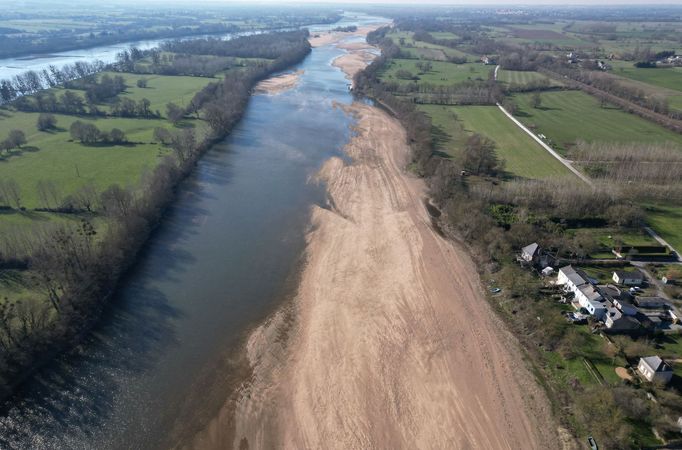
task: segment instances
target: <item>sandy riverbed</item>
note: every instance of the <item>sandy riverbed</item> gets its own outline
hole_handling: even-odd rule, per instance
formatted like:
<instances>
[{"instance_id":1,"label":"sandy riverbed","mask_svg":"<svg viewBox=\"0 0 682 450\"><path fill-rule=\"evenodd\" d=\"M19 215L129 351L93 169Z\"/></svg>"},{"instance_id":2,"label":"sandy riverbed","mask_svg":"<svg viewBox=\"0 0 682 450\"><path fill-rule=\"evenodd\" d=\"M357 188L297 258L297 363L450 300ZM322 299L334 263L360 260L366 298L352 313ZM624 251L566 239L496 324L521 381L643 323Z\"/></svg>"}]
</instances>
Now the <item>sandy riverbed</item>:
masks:
<instances>
[{"instance_id":1,"label":"sandy riverbed","mask_svg":"<svg viewBox=\"0 0 682 450\"><path fill-rule=\"evenodd\" d=\"M194 447L227 447L230 438L233 447L242 449L291 448L475 448L479 449L560 448L556 437L562 434L551 418L548 401L524 363L517 342L497 318L484 297L474 265L465 250L436 234L424 206L426 191L423 181L407 174L404 170L410 156L403 127L381 109L358 103L347 109L357 117L356 133L345 149L350 162L335 157L326 163L316 178L328 186L328 208L313 207L304 266L296 298L251 334L246 348L252 375L237 396L234 407L220 413L231 417L213 423ZM351 76L357 64L335 63ZM229 434L217 424L231 423ZM367 51L360 47L350 52Z\"/></svg>"},{"instance_id":2,"label":"sandy riverbed","mask_svg":"<svg viewBox=\"0 0 682 450\"><path fill-rule=\"evenodd\" d=\"M254 92L263 94L274 95L281 93L294 88L299 82L301 75L303 75L304 71L300 70L298 71L285 73L277 76L271 77L258 83L254 89Z\"/></svg>"},{"instance_id":3,"label":"sandy riverbed","mask_svg":"<svg viewBox=\"0 0 682 450\"><path fill-rule=\"evenodd\" d=\"M350 37L365 37L368 33L377 29L383 25L367 25L369 26L359 27L355 32L341 32L333 31L327 32L313 33L309 39L312 47L319 47L338 43L341 41Z\"/></svg>"},{"instance_id":4,"label":"sandy riverbed","mask_svg":"<svg viewBox=\"0 0 682 450\"><path fill-rule=\"evenodd\" d=\"M558 433L549 420L548 402L524 365L512 335L506 332L485 300L472 262L463 250L435 234L423 205L424 183L404 173L409 151L401 125L378 108L356 103L351 109L358 117L357 133L345 150L353 160L350 165L335 157L324 166L319 176L329 187L330 209L314 208L312 216L313 228L308 237L307 262L292 311L280 313L254 333L248 342L248 355L255 375L237 405L235 446L248 442L250 448L479 448L483 449L556 448L555 443L546 441Z\"/></svg>"}]
</instances>

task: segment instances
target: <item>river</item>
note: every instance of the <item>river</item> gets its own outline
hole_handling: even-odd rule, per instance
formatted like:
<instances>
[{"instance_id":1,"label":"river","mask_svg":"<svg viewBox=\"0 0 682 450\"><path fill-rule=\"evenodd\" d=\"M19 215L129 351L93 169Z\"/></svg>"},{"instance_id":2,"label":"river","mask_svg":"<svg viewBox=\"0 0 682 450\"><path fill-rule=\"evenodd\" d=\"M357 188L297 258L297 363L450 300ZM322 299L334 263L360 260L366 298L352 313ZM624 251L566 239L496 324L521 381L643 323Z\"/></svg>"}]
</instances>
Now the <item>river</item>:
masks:
<instances>
[{"instance_id":1,"label":"river","mask_svg":"<svg viewBox=\"0 0 682 450\"><path fill-rule=\"evenodd\" d=\"M304 71L298 87L277 96L254 95L242 120L227 139L206 154L191 177L183 185L178 199L144 250L139 261L106 312L101 324L77 349L61 357L25 385L0 414L0 448L165 448L185 443L214 416L228 398L242 369L234 351L247 331L286 298L295 282L305 243L311 204L324 203L324 189L308 180L328 157L339 154L350 136L351 118L333 104L352 102L344 75L330 63L344 51L331 46L317 48L296 68ZM375 23L376 17L348 15L341 25Z\"/></svg>"},{"instance_id":2,"label":"river","mask_svg":"<svg viewBox=\"0 0 682 450\"><path fill-rule=\"evenodd\" d=\"M99 60L107 64L115 62L117 54L133 46L145 50L157 47L164 42L179 38L167 38L163 39L157 39L127 42L83 49L60 52L44 55L32 55L0 59L0 80L9 79L18 74L31 70L39 72L53 65L60 68L67 64L71 64L79 60L92 61ZM350 12L344 12L341 21L332 24L316 25L307 26L302 28L309 28L311 32L328 30L335 27L374 22L385 20L379 17ZM227 39L255 33L252 31L209 36L216 38ZM209 37L207 35L191 36L179 39L192 39Z\"/></svg>"}]
</instances>

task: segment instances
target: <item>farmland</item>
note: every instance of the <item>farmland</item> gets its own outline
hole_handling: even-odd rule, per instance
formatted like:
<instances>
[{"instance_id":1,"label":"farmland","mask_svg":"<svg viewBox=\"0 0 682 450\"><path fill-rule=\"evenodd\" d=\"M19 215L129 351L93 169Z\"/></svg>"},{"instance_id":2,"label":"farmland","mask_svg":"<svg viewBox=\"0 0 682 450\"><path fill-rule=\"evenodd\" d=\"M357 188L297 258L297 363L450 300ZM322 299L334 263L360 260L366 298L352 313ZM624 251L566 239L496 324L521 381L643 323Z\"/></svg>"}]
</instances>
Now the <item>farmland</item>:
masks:
<instances>
[{"instance_id":1,"label":"farmland","mask_svg":"<svg viewBox=\"0 0 682 450\"><path fill-rule=\"evenodd\" d=\"M646 205L647 219L650 224L660 236L672 245L677 251L682 251L682 206L668 205L659 205Z\"/></svg>"},{"instance_id":2,"label":"farmland","mask_svg":"<svg viewBox=\"0 0 682 450\"><path fill-rule=\"evenodd\" d=\"M466 136L477 132L495 141L497 156L505 161L507 173L515 177L540 179L545 178L568 177L572 176L566 168L514 124L506 118L502 112L495 106L453 106L449 107L432 105L425 105L420 107L432 118L434 125L438 126L447 133L453 129L454 122L464 135L455 132L444 143L444 150L451 155L457 155L457 148L461 149Z\"/></svg>"},{"instance_id":3,"label":"farmland","mask_svg":"<svg viewBox=\"0 0 682 450\"><path fill-rule=\"evenodd\" d=\"M579 91L561 91L559 92L545 92L541 94L542 105L538 108L531 107L532 94L518 94L513 97L519 107L517 117L526 125L548 137L555 148L564 152L578 140L610 142L670 142L682 144L682 136L643 119L611 106L601 107L597 99Z\"/></svg>"},{"instance_id":4,"label":"farmland","mask_svg":"<svg viewBox=\"0 0 682 450\"><path fill-rule=\"evenodd\" d=\"M20 186L23 207L34 208L40 206L37 196L36 185L37 180L54 182L62 195L71 195L84 184L93 183L101 189L115 183L125 186L135 186L142 173L153 168L162 157L168 154L168 150L155 142L152 135L156 127L172 128L171 124L163 118L75 117L70 115L56 114L57 129L40 132L35 126L39 113L12 111L5 111L0 120L0 126L4 130L18 129L24 132L28 142L20 149L13 150L0 161L0 178L14 179ZM137 101L144 97L150 100L152 110L165 111L166 102L175 102L183 106L190 100L194 93L215 79L194 77L144 76L133 74L124 74L127 86L126 91L120 95ZM86 145L73 141L68 130L75 120L94 124L102 130L121 129L126 135L129 143L121 145ZM196 127L200 134L205 122L192 118L185 118L183 126ZM136 88L135 81L140 78L148 79L148 88Z\"/></svg>"},{"instance_id":5,"label":"farmland","mask_svg":"<svg viewBox=\"0 0 682 450\"><path fill-rule=\"evenodd\" d=\"M383 80L390 81L395 81L401 83L408 83L415 81L422 83L427 83L446 86L473 80L487 80L489 77L493 68L479 63L473 63L457 64L439 61L430 61L432 68L428 72L423 72L417 66L421 61L409 59L394 59L383 72L381 76ZM414 78L414 80L401 77L399 71L408 71Z\"/></svg>"},{"instance_id":6,"label":"farmland","mask_svg":"<svg viewBox=\"0 0 682 450\"><path fill-rule=\"evenodd\" d=\"M533 82L545 81L549 82L550 86L561 86L561 83L535 71L520 71L500 69L498 71L498 75L497 79L498 81L512 85L526 85Z\"/></svg>"}]
</instances>

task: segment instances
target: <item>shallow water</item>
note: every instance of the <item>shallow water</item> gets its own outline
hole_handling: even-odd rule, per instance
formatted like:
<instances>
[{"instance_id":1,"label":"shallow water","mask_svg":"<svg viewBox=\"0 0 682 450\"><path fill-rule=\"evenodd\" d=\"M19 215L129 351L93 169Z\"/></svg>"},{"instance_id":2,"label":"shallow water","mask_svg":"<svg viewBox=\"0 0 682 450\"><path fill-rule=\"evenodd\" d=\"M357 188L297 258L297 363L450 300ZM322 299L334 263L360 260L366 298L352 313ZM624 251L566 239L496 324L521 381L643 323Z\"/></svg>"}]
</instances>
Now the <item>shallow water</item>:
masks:
<instances>
[{"instance_id":1,"label":"shallow water","mask_svg":"<svg viewBox=\"0 0 682 450\"><path fill-rule=\"evenodd\" d=\"M183 185L179 198L154 236L97 330L75 351L65 355L25 385L0 416L0 448L151 448L177 445L207 422L229 395L233 350L250 325L262 320L283 297L301 259L311 204L324 202L324 189L308 181L325 159L338 154L349 138L351 119L333 104L352 102L344 75L329 63L344 52L333 47L316 48L297 69L305 70L296 89L274 96L254 95L242 121L227 140L210 151L202 160L192 177Z\"/></svg>"}]
</instances>

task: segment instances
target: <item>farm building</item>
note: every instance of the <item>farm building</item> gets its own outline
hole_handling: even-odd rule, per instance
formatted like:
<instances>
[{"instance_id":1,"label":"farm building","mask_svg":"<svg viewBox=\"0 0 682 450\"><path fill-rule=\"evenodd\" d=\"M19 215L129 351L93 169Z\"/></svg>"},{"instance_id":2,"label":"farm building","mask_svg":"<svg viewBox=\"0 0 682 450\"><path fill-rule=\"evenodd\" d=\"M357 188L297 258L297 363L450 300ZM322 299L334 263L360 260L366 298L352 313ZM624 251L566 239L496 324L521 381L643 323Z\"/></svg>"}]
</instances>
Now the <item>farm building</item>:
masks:
<instances>
[{"instance_id":1,"label":"farm building","mask_svg":"<svg viewBox=\"0 0 682 450\"><path fill-rule=\"evenodd\" d=\"M653 382L658 382L667 383L671 381L673 373L673 369L658 356L651 356L649 357L640 358L640 360L637 369L640 374L648 381Z\"/></svg>"}]
</instances>

